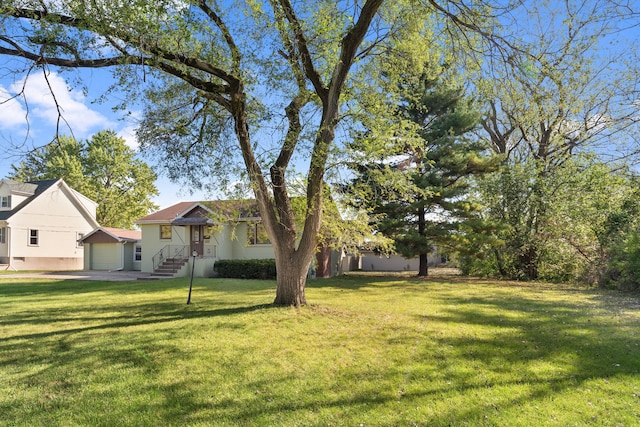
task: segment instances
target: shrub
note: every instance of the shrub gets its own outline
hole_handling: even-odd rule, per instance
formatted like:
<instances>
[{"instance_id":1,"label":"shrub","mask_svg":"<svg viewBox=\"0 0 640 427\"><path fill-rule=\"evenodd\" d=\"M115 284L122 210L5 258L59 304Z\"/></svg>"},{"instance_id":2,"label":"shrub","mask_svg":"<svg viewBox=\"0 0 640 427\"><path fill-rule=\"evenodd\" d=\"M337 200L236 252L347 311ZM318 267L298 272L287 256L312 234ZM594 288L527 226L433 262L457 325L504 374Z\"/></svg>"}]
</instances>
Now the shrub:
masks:
<instances>
[{"instance_id":1,"label":"shrub","mask_svg":"<svg viewBox=\"0 0 640 427\"><path fill-rule=\"evenodd\" d=\"M215 263L214 270L217 274L217 277L247 279L264 279L262 280L276 279L276 265L274 259L249 259L245 260L220 260Z\"/></svg>"},{"instance_id":2,"label":"shrub","mask_svg":"<svg viewBox=\"0 0 640 427\"><path fill-rule=\"evenodd\" d=\"M605 287L614 288L621 290L635 290L640 289L640 236L637 231L632 231L623 242L614 247L611 254L607 272L602 283Z\"/></svg>"}]
</instances>

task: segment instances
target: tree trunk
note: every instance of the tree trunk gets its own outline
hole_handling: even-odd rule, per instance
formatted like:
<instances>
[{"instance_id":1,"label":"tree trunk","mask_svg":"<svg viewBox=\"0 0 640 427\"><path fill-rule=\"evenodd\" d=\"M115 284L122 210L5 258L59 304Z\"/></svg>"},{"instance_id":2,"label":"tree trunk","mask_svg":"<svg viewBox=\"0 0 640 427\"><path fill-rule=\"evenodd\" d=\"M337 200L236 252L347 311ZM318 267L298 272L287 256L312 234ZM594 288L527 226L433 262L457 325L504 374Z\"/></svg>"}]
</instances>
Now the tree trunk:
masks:
<instances>
[{"instance_id":1,"label":"tree trunk","mask_svg":"<svg viewBox=\"0 0 640 427\"><path fill-rule=\"evenodd\" d=\"M426 210L423 205L418 208L418 231L420 236L426 238ZM419 254L419 269L418 276L423 277L428 275L428 254L424 253Z\"/></svg>"},{"instance_id":2,"label":"tree trunk","mask_svg":"<svg viewBox=\"0 0 640 427\"><path fill-rule=\"evenodd\" d=\"M524 274L527 280L537 280L539 277L539 271L538 269L540 256L539 251L535 243L531 243L519 256L520 269Z\"/></svg>"},{"instance_id":3,"label":"tree trunk","mask_svg":"<svg viewBox=\"0 0 640 427\"><path fill-rule=\"evenodd\" d=\"M499 272L502 278L506 278L508 276L504 264L504 260L502 255L500 251L496 248L495 249L494 247L493 252L495 256Z\"/></svg>"},{"instance_id":4,"label":"tree trunk","mask_svg":"<svg viewBox=\"0 0 640 427\"><path fill-rule=\"evenodd\" d=\"M280 254L280 256L276 256L277 280L276 296L274 301L274 305L285 306L293 306L298 307L306 305L305 286L308 270L311 260L306 260L298 256L287 257Z\"/></svg>"},{"instance_id":5,"label":"tree trunk","mask_svg":"<svg viewBox=\"0 0 640 427\"><path fill-rule=\"evenodd\" d=\"M298 93L286 109L286 113L290 126L279 156L271 171L274 187L272 200L269 188L258 163L251 144L247 116L246 96L242 80L232 78L230 103L222 105L232 113L235 123L235 131L239 141L249 178L257 200L262 220L274 247L277 272L277 284L275 305L301 306L306 304L305 286L308 269L317 248L317 238L322 218L322 195L326 165L339 120L339 105L343 87L360 45L383 0L366 0L362 7L360 16L342 40L340 55L327 86L323 81L313 62L302 27L289 1L279 1L286 19L295 33L296 57L294 69L302 63L302 68L298 70L312 85L322 104L322 116L311 154L309 170L307 176L307 212L300 240L296 248L296 226L286 185L285 172L297 143L300 130L299 117L300 109L305 105L304 84L300 85Z\"/></svg>"},{"instance_id":6,"label":"tree trunk","mask_svg":"<svg viewBox=\"0 0 640 427\"><path fill-rule=\"evenodd\" d=\"M428 276L428 254L420 254L419 257L419 271L418 276L422 277L427 276Z\"/></svg>"}]
</instances>

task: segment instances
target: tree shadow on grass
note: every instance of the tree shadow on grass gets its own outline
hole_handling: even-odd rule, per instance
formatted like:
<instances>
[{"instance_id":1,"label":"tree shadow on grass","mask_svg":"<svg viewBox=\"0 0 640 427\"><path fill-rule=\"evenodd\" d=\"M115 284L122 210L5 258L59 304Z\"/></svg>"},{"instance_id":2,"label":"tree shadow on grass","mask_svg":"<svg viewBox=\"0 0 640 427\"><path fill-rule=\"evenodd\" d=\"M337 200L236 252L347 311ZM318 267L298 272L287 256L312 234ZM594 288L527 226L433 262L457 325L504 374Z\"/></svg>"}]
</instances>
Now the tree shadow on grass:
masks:
<instances>
[{"instance_id":1,"label":"tree shadow on grass","mask_svg":"<svg viewBox=\"0 0 640 427\"><path fill-rule=\"evenodd\" d=\"M521 297L504 297L498 298L447 298L451 308L440 313L422 316L421 321L428 325L455 324L457 333L435 333L427 327L430 335L418 351L421 360L432 360L441 379L456 385L459 390L487 390L527 383L529 390L525 395L505 399L500 405L510 407L519 407L534 401L541 401L575 389L587 381L637 377L640 367L640 336L626 333L638 328L640 322L637 318L613 319L617 314L606 311L595 314L593 306L568 300L549 302ZM450 419L467 420L471 419L482 420L483 412L489 407L478 404L468 408L456 410ZM633 403L633 395L611 397L612 402L619 399L620 408ZM451 366L448 360L457 360L460 366ZM436 394L445 394L448 390L440 390ZM421 376L420 372L415 372L417 379Z\"/></svg>"},{"instance_id":2,"label":"tree shadow on grass","mask_svg":"<svg viewBox=\"0 0 640 427\"><path fill-rule=\"evenodd\" d=\"M321 425L320 411L333 411L330 421L353 425L358 422L366 425L387 418L389 425L462 425L467 424L500 425L500 412L531 408L572 392L581 400L576 389L591 381L613 381L619 377L636 377L640 371L639 336L625 337L624 328L638 328L638 319L609 322L596 320L589 304L567 301L547 301L515 296L499 298L453 298L446 296L450 308L435 314L415 314L417 321L425 327L421 330L409 327L395 331L394 338L389 338L389 346L414 354L406 366L392 364L376 365L365 359L349 374L356 379L348 390L327 389L324 383L301 378L284 371L276 377L253 382L240 389L256 390L255 394L241 399L225 397L209 403L187 384L171 388L166 392L191 395L196 403L187 416L192 423L205 422L212 411L234 425L268 425L272 423ZM397 384L397 393L387 388L376 389L377 383L370 380L383 377L383 384L390 384L403 377L405 384ZM458 399L461 403L441 409L428 410L430 405L437 406L437 400ZM437 325L454 324L458 333L439 335ZM620 407L637 402L630 396L603 396L620 402ZM597 412L575 415L579 423L590 423ZM286 399L292 388L297 391L295 399ZM494 395L494 390L514 390L501 395ZM613 421L620 415L611 410L609 415ZM545 422L545 414L540 414L536 421ZM376 413L386 413L385 418L376 418ZM527 425L528 420L523 419L521 425ZM573 410L570 406L559 410Z\"/></svg>"},{"instance_id":3,"label":"tree shadow on grass","mask_svg":"<svg viewBox=\"0 0 640 427\"><path fill-rule=\"evenodd\" d=\"M320 278L307 280L307 288L328 288L351 289L355 290L367 287L400 287L405 288L410 287L423 288L432 284L457 286L464 285L480 285L484 283L511 285L527 287L534 287L547 286L556 288L565 287L568 285L545 284L508 281L490 280L486 280L475 277L463 276L456 274L445 274L431 275L424 277L418 277L413 271L410 275L408 272L349 272L348 274L327 278Z\"/></svg>"},{"instance_id":4,"label":"tree shadow on grass","mask_svg":"<svg viewBox=\"0 0 640 427\"><path fill-rule=\"evenodd\" d=\"M1 343L14 340L21 340L40 339L55 336L61 336L91 331L106 331L115 329L166 323L190 319L222 317L268 309L277 307L271 304L261 304L249 306L232 307L216 309L192 309L188 306L171 303L151 303L126 306L119 305L118 309L122 312L126 312L129 308L133 314L123 314L115 316L111 314L101 314L99 307L95 310L93 315L77 316L70 314L66 315L70 309L66 309L57 314L55 309L41 311L35 314L27 313L5 316L0 321L0 326L16 326L28 324L34 325L43 324L49 325L57 323L63 324L69 322L84 322L92 324L87 326L56 329L52 331L22 334L18 333L14 334L8 333L4 336L0 336L0 350L2 349ZM135 314L136 311L142 314Z\"/></svg>"},{"instance_id":5,"label":"tree shadow on grass","mask_svg":"<svg viewBox=\"0 0 640 427\"><path fill-rule=\"evenodd\" d=\"M71 279L64 280L52 279L19 279L19 280L8 282L0 282L0 295L6 297L31 297L42 295L42 299L56 296L86 294L86 293L101 292L126 293L143 291L148 292L166 291L168 288L177 286L173 280L148 282L142 281L118 282L96 281L91 281Z\"/></svg>"},{"instance_id":6,"label":"tree shadow on grass","mask_svg":"<svg viewBox=\"0 0 640 427\"><path fill-rule=\"evenodd\" d=\"M448 308L435 314L415 314L415 319L425 327L418 330L414 327L399 328L388 343L404 352L416 354L406 367L392 365L385 371L364 360L356 373L363 380L350 390L350 396L327 395L315 401L300 399L283 408L281 399L273 399L273 405L258 395L242 405L228 401L229 408L222 408L235 423L241 424L257 419L272 421L281 416L283 420L295 420L297 410L307 414L329 408L338 408L349 417L345 424L360 422L366 425L375 411L395 411L395 415L389 415L390 425L501 425L500 412L511 411L513 419L521 408L526 408L539 422L555 424L548 413L535 414L537 405L553 408L548 402L558 398L557 411L573 411L572 402L584 400L579 389L595 382L626 381L640 373L640 338L637 334L627 335L626 331L637 330L640 321L636 318L610 320L618 315L583 301L547 301L536 296L453 297L447 293ZM612 421L634 415L617 411L637 405L637 395L630 393L621 396L603 393L595 398L611 402L618 406L595 409L591 412L576 409L571 422L590 424L597 416L608 415ZM366 386L368 378L385 375L390 383L394 377L404 377L406 384L398 387L402 393L395 394L383 389L377 394ZM442 410L426 410L436 400L457 399L462 403ZM447 332L446 325L454 325L456 332ZM529 425L525 417L520 425ZM257 391L261 384L253 384ZM640 378L634 383L640 387Z\"/></svg>"},{"instance_id":7,"label":"tree shadow on grass","mask_svg":"<svg viewBox=\"0 0 640 427\"><path fill-rule=\"evenodd\" d=\"M90 332L126 334L125 328L155 324L169 327L172 322L189 319L229 317L274 308L264 304L229 307L228 301L215 309L203 309L178 303L160 302L120 306L118 316L109 315L113 307L97 308L93 314L83 313L79 319L88 326L64 329L64 322L80 320L69 311L51 311L49 319L60 323L60 329L48 332L19 334L0 339L0 354L7 350L17 353L14 359L3 361L7 365L22 363L19 357L31 357L29 363L46 366L60 376L72 369L90 372L94 363L108 363L148 375L148 380L136 390L142 394L160 393L163 397L139 403L135 411L156 415L169 423L206 424L218 420L225 425L283 425L370 424L370 420L388 419L390 425L499 425L500 418L490 418L501 411L511 411L547 400L596 379L608 380L621 376L635 376L640 370L638 352L639 335L624 337L624 331L639 327L636 318L609 318L613 313L575 301L548 301L531 296L505 295L459 297L448 292L433 295L447 301L438 312L430 312L428 304L406 315L414 320L408 324L394 323L385 356L400 352L413 355L403 363L359 360L350 373L353 378L349 390L336 389L344 384L337 379L333 389L322 382L287 370L245 381L242 374L254 364L271 362L235 349L227 366L233 383L206 384L207 378L192 378L180 371L169 381L158 381L153 360L160 355L178 360L194 355L167 340L161 345L140 331L141 338L104 348L73 351ZM42 342L69 357L53 361L41 350L36 357L17 350L33 341ZM43 312L36 316L23 313L9 318L8 326L46 323ZM128 417L133 404L102 415L102 423L107 425ZM520 393L493 399L493 390L521 386ZM441 409L425 410L445 399L459 399L460 404ZM60 386L62 394L67 388L80 387L82 379L76 375ZM47 388L37 373L27 378L35 388ZM245 392L244 396L233 396L216 389L234 387ZM95 399L113 399L124 391L111 390ZM396 388L381 389L370 379L377 377ZM241 334L247 323L228 326ZM374 418L373 412L385 413L386 418ZM630 396L620 396L620 401L632 403ZM331 311L320 310L318 315L332 316ZM382 282L380 288L397 285ZM180 327L175 325L173 333L180 333ZM408 286L425 286L411 282ZM323 410L331 414L322 418Z\"/></svg>"}]
</instances>

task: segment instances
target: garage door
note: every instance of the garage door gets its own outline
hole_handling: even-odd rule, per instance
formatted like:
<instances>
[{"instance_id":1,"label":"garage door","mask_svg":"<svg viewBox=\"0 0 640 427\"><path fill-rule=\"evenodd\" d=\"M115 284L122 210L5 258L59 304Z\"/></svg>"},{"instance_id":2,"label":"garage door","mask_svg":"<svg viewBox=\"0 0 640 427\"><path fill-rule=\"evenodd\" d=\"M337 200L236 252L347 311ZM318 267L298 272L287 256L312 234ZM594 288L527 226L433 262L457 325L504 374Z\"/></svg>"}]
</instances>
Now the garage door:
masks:
<instances>
[{"instance_id":1,"label":"garage door","mask_svg":"<svg viewBox=\"0 0 640 427\"><path fill-rule=\"evenodd\" d=\"M90 269L95 270L109 270L121 267L122 258L121 257L121 245L117 243L93 243L91 246L91 256Z\"/></svg>"}]
</instances>

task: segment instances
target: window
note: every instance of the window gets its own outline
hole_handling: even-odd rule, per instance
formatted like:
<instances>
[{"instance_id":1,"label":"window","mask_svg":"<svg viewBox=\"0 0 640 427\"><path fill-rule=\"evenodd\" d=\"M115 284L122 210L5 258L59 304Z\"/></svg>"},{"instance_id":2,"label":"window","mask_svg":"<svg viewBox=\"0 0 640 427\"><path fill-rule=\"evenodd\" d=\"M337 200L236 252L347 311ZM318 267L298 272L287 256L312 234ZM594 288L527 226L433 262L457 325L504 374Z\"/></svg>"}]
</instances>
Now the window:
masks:
<instances>
[{"instance_id":1,"label":"window","mask_svg":"<svg viewBox=\"0 0 640 427\"><path fill-rule=\"evenodd\" d=\"M160 228L160 239L164 240L168 240L172 239L172 229L171 225L161 225Z\"/></svg>"},{"instance_id":2,"label":"window","mask_svg":"<svg viewBox=\"0 0 640 427\"><path fill-rule=\"evenodd\" d=\"M203 239L208 241L209 240L210 240L215 231L213 226L207 226L204 228L204 232Z\"/></svg>"},{"instance_id":3,"label":"window","mask_svg":"<svg viewBox=\"0 0 640 427\"><path fill-rule=\"evenodd\" d=\"M77 237L76 241L77 243L77 247L82 247L83 245L82 238L83 240L84 234L82 233L77 233Z\"/></svg>"},{"instance_id":4,"label":"window","mask_svg":"<svg viewBox=\"0 0 640 427\"><path fill-rule=\"evenodd\" d=\"M4 227L0 227L0 244L6 244L6 228Z\"/></svg>"},{"instance_id":5,"label":"window","mask_svg":"<svg viewBox=\"0 0 640 427\"><path fill-rule=\"evenodd\" d=\"M263 224L261 223L248 223L248 244L250 245L265 244L269 244L270 242Z\"/></svg>"},{"instance_id":6,"label":"window","mask_svg":"<svg viewBox=\"0 0 640 427\"><path fill-rule=\"evenodd\" d=\"M11 197L10 195L8 196L0 196L0 208L11 208Z\"/></svg>"},{"instance_id":7,"label":"window","mask_svg":"<svg viewBox=\"0 0 640 427\"><path fill-rule=\"evenodd\" d=\"M140 243L136 243L134 249L134 261L136 262L140 262L141 260L142 247Z\"/></svg>"},{"instance_id":8,"label":"window","mask_svg":"<svg viewBox=\"0 0 640 427\"><path fill-rule=\"evenodd\" d=\"M37 246L39 243L39 230L34 229L30 229L29 232L29 245L32 246Z\"/></svg>"}]
</instances>

